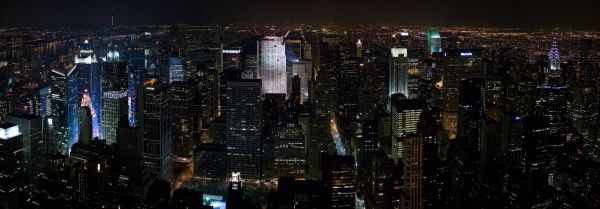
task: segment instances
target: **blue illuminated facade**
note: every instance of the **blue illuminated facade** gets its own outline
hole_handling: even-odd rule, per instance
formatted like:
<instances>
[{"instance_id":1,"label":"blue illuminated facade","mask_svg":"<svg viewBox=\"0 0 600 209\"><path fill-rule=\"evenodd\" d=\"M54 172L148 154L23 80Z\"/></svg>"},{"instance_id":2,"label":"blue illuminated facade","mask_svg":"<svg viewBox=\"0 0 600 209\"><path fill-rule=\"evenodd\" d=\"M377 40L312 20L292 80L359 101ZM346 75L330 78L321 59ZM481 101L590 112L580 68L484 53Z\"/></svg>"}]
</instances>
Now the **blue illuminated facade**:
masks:
<instances>
[{"instance_id":1,"label":"blue illuminated facade","mask_svg":"<svg viewBox=\"0 0 600 209\"><path fill-rule=\"evenodd\" d=\"M73 144L74 144L78 141L78 115L82 100L82 96L85 91L89 92L92 107L96 111L92 121L93 137L100 137L101 129L101 125L100 121L101 117L101 97L102 95L100 65L87 39L80 48L80 53L75 56L75 67L68 75L68 80L67 107L69 138L69 152Z\"/></svg>"}]
</instances>

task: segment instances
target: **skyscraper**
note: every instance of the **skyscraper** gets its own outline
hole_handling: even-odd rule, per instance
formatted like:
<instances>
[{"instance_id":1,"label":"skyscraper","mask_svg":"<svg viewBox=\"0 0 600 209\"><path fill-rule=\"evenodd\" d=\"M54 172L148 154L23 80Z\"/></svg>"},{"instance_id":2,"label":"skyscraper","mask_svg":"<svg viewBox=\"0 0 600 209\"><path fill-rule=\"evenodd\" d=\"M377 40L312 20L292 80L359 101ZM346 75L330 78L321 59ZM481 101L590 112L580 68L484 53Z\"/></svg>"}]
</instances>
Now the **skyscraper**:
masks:
<instances>
[{"instance_id":1,"label":"skyscraper","mask_svg":"<svg viewBox=\"0 0 600 209\"><path fill-rule=\"evenodd\" d=\"M439 31L435 29L431 28L428 30L427 39L428 45L430 53L438 52L442 52L441 39L441 37Z\"/></svg>"},{"instance_id":2,"label":"skyscraper","mask_svg":"<svg viewBox=\"0 0 600 209\"><path fill-rule=\"evenodd\" d=\"M33 115L27 114L23 114L16 113L12 114L9 114L6 119L7 123L17 124L19 131L22 135L22 143L24 161L25 175L25 182L28 184L32 183L33 178L39 173L39 171L43 165L43 157L45 153L45 148L42 136L42 128L41 130L42 123L41 118Z\"/></svg>"},{"instance_id":3,"label":"skyscraper","mask_svg":"<svg viewBox=\"0 0 600 209\"><path fill-rule=\"evenodd\" d=\"M408 89L408 53L406 48L392 48L391 51L389 77L389 87L388 96L390 97L394 94L402 94L406 96L410 95L409 94Z\"/></svg>"},{"instance_id":4,"label":"skyscraper","mask_svg":"<svg viewBox=\"0 0 600 209\"><path fill-rule=\"evenodd\" d=\"M290 126L278 128L272 131L272 135L274 143L274 163L275 177L305 177L306 169L306 153L305 138L302 132L302 128L298 126L294 127L288 127Z\"/></svg>"},{"instance_id":5,"label":"skyscraper","mask_svg":"<svg viewBox=\"0 0 600 209\"><path fill-rule=\"evenodd\" d=\"M134 66L128 67L127 101L128 111L127 111L129 123L130 126L140 127L139 120L140 122L142 117L141 115L141 111L139 111L141 104L140 103L141 99L142 83L144 81L146 73L144 69Z\"/></svg>"},{"instance_id":6,"label":"skyscraper","mask_svg":"<svg viewBox=\"0 0 600 209\"><path fill-rule=\"evenodd\" d=\"M192 151L193 138L196 134L196 118L194 114L192 114L194 110L193 106L195 101L194 89L195 85L190 82L173 82L171 85L171 90L170 94L171 98L172 118L173 125L172 129L173 137L172 135L173 143L173 155L187 158Z\"/></svg>"},{"instance_id":7,"label":"skyscraper","mask_svg":"<svg viewBox=\"0 0 600 209\"><path fill-rule=\"evenodd\" d=\"M166 181L171 181L172 169L172 133L170 89L168 85L161 83L155 79L144 82L143 97L143 116L144 138L144 163L149 168L151 173Z\"/></svg>"},{"instance_id":8,"label":"skyscraper","mask_svg":"<svg viewBox=\"0 0 600 209\"><path fill-rule=\"evenodd\" d=\"M69 126L68 126L70 141L69 139L70 148L77 140L78 130L77 123L79 109L84 91L85 92L89 92L89 99L94 111L95 115L93 115L93 137L100 137L101 133L101 100L102 96L101 77L101 68L96 56L94 53L88 40L85 40L83 45L80 48L79 54L75 56L75 68L70 71L67 75L69 80L68 85L68 120Z\"/></svg>"},{"instance_id":9,"label":"skyscraper","mask_svg":"<svg viewBox=\"0 0 600 209\"><path fill-rule=\"evenodd\" d=\"M482 80L480 79L466 79L460 81L459 88L459 108L457 134L460 139L466 141L468 146L476 150L478 150L480 146L480 139L482 131L483 120L484 120L485 107L483 99L485 98Z\"/></svg>"},{"instance_id":10,"label":"skyscraper","mask_svg":"<svg viewBox=\"0 0 600 209\"><path fill-rule=\"evenodd\" d=\"M411 134L417 133L417 125L419 121L421 114L426 107L425 103L420 100L412 100L406 99L404 95L400 94L394 94L391 99L392 107L391 111L392 141L392 159L396 161L400 160L403 156L404 152L404 140L406 135Z\"/></svg>"},{"instance_id":11,"label":"skyscraper","mask_svg":"<svg viewBox=\"0 0 600 209\"><path fill-rule=\"evenodd\" d=\"M228 173L239 172L248 179L253 179L258 180L261 176L261 105L261 80L242 80L228 82L227 101L227 127L226 131L227 147L227 169Z\"/></svg>"},{"instance_id":12,"label":"skyscraper","mask_svg":"<svg viewBox=\"0 0 600 209\"><path fill-rule=\"evenodd\" d=\"M356 182L355 176L354 159L352 156L341 156L324 154L322 159L323 171L322 176L325 189L324 193L325 205L326 208L351 209L355 208Z\"/></svg>"},{"instance_id":13,"label":"skyscraper","mask_svg":"<svg viewBox=\"0 0 600 209\"><path fill-rule=\"evenodd\" d=\"M556 133L565 127L566 123L566 112L567 114L566 106L567 86L565 86L562 77L562 72L560 66L560 55L557 44L556 39L554 39L550 48L550 52L548 54L550 62L544 73L545 78L545 82L537 87L538 95L538 99L536 102L536 114L543 117L548 121L550 130L555 133Z\"/></svg>"},{"instance_id":14,"label":"skyscraper","mask_svg":"<svg viewBox=\"0 0 600 209\"><path fill-rule=\"evenodd\" d=\"M262 81L262 93L280 93L287 94L287 83L286 62L285 43L283 37L272 36L268 36L258 41L258 45L257 49L258 59L259 77Z\"/></svg>"},{"instance_id":15,"label":"skyscraper","mask_svg":"<svg viewBox=\"0 0 600 209\"><path fill-rule=\"evenodd\" d=\"M103 128L101 137L108 145L116 143L116 131L121 117L127 115L127 100L128 78L128 67L126 62L119 62L115 60L114 56L118 56L116 51L110 51L109 55L113 56L112 62L102 62L102 88L103 92L102 99L102 118L101 123Z\"/></svg>"},{"instance_id":16,"label":"skyscraper","mask_svg":"<svg viewBox=\"0 0 600 209\"><path fill-rule=\"evenodd\" d=\"M70 136L67 134L71 133L68 128L69 121L67 115L68 117L68 86L67 85L69 81L67 79L70 69L74 69L74 67L69 68L57 68L53 69L50 75L51 83L52 115L52 120L51 120L55 130L53 135L49 137L51 141L50 144L55 144L57 149L56 151L62 154L68 155L70 148Z\"/></svg>"},{"instance_id":17,"label":"skyscraper","mask_svg":"<svg viewBox=\"0 0 600 209\"><path fill-rule=\"evenodd\" d=\"M423 147L425 138L416 134L410 134L404 138L404 145L405 149L403 151L402 163L404 167L403 171L404 171L402 179L402 194L399 208L414 209L420 209L424 208L423 187Z\"/></svg>"},{"instance_id":18,"label":"skyscraper","mask_svg":"<svg viewBox=\"0 0 600 209\"><path fill-rule=\"evenodd\" d=\"M0 170L0 205L6 208L19 208L19 203L18 192L22 189L24 181L23 144L23 135L20 133L18 125L10 123L0 124L0 167L3 167Z\"/></svg>"}]
</instances>

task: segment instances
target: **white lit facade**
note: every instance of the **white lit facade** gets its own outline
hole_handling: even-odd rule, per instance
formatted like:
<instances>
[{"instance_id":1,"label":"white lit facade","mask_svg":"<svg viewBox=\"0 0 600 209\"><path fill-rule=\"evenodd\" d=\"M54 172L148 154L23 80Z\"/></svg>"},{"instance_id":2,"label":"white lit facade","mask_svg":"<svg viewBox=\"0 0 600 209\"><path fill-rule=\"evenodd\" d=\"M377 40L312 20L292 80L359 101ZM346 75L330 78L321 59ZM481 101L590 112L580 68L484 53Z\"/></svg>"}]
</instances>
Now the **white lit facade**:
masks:
<instances>
[{"instance_id":1,"label":"white lit facade","mask_svg":"<svg viewBox=\"0 0 600 209\"><path fill-rule=\"evenodd\" d=\"M268 36L258 41L257 52L257 56L259 73L259 77L262 81L262 94L271 93L276 93L287 94L287 83L286 64L285 43L283 37Z\"/></svg>"}]
</instances>

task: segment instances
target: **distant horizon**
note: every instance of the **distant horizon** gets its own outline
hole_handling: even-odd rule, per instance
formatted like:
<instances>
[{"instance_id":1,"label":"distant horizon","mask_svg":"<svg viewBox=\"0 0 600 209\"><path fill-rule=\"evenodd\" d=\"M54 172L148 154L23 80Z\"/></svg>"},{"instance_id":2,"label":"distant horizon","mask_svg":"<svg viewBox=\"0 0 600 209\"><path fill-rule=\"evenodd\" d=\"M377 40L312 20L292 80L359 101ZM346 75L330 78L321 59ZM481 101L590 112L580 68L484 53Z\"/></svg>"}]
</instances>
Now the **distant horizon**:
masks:
<instances>
[{"instance_id":1,"label":"distant horizon","mask_svg":"<svg viewBox=\"0 0 600 209\"><path fill-rule=\"evenodd\" d=\"M198 26L215 26L224 27L230 25L247 25L270 26L309 25L326 25L349 26L387 26L413 28L438 28L442 29L447 28L481 28L501 30L520 30L525 31L529 30L540 31L573 31L596 32L600 32L600 28L581 28L550 26L505 26L483 25L462 25L458 24L454 25L437 25L415 24L387 23L348 23L326 22L315 22L271 23L249 22L178 22L172 23L163 23L125 24L116 24L112 27L110 24L104 25L82 25L78 26L74 25L69 26L65 25L40 26L30 25L12 25L0 24L0 29L45 29L49 30L60 29L83 30L96 29L103 29L113 27L148 27L171 26L181 25Z\"/></svg>"}]
</instances>

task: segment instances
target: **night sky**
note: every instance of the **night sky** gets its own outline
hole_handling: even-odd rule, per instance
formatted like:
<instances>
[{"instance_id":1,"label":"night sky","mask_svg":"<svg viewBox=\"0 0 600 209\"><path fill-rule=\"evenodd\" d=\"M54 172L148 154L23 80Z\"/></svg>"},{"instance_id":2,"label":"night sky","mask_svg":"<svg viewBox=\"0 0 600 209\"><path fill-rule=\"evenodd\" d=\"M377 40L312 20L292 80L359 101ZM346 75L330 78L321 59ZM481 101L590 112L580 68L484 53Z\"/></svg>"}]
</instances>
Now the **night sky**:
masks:
<instances>
[{"instance_id":1,"label":"night sky","mask_svg":"<svg viewBox=\"0 0 600 209\"><path fill-rule=\"evenodd\" d=\"M219 23L242 22L271 23L297 22L374 23L390 23L439 26L458 25L516 27L558 27L592 29L600 29L600 0L576 0L566 1L544 0L507 0L503 1L483 0L415 0L411 1L401 0L303 0L174 0L0 0L0 26L95 26L110 25L111 10L115 14L117 24L122 24L191 23Z\"/></svg>"}]
</instances>

